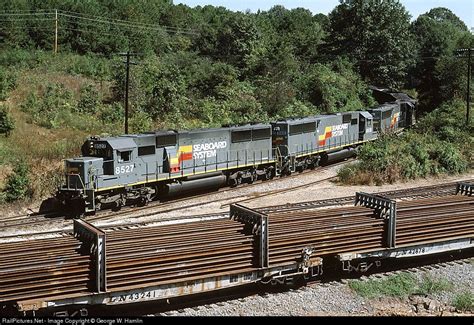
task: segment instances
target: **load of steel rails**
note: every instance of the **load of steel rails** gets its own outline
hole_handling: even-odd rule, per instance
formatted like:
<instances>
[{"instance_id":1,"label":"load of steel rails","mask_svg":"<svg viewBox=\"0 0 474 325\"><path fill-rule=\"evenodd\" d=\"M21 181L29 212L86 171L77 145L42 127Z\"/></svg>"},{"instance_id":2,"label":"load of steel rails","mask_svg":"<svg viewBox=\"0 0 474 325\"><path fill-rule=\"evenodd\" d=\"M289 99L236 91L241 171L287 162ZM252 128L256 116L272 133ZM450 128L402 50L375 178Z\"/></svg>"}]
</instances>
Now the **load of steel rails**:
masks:
<instances>
[{"instance_id":1,"label":"load of steel rails","mask_svg":"<svg viewBox=\"0 0 474 325\"><path fill-rule=\"evenodd\" d=\"M314 254L323 258L337 254L363 250L375 250L461 238L474 238L474 198L471 191L469 195L449 195L403 201L398 201L375 195L357 194L357 202L360 206L290 210L276 209L266 213L246 208L251 215L237 218L174 223L130 229L114 229L96 230L103 233L103 242L98 241L97 237L85 237L79 233L67 234L62 237L0 244L0 303L40 299L44 297L79 297L96 292L95 282L99 266L98 262L104 263L101 272L107 283L102 290L108 292L127 290L201 279L205 277L252 272L264 268L301 261L301 251L309 246ZM263 250L268 257L266 265L258 264ZM100 259L95 252L101 244L105 254ZM254 221L264 217L265 227L259 227ZM264 233L266 240L261 240Z\"/></svg>"}]
</instances>

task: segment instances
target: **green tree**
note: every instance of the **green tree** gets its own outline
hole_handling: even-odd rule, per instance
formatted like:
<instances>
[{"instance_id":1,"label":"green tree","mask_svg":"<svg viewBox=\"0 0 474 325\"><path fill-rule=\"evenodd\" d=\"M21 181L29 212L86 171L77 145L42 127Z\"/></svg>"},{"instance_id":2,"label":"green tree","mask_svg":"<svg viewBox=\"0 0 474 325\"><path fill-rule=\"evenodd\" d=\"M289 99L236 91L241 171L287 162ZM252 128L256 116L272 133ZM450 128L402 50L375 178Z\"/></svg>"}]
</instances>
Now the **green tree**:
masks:
<instances>
[{"instance_id":1,"label":"green tree","mask_svg":"<svg viewBox=\"0 0 474 325\"><path fill-rule=\"evenodd\" d=\"M341 4L336 7L329 15L330 23L330 30L327 40L330 50L334 54L343 54L355 62L362 76L372 83L377 85L393 87L401 86L405 82L409 68L414 64L415 44L409 30L410 24L410 16L402 4L396 0L381 1L377 0L341 0Z\"/></svg>"},{"instance_id":2,"label":"green tree","mask_svg":"<svg viewBox=\"0 0 474 325\"><path fill-rule=\"evenodd\" d=\"M313 16L309 10L301 8L286 10L283 6L277 5L272 8L267 12L262 13L259 18L267 20L271 27L267 32L267 36L271 37L271 43L276 44L282 43L291 47L291 52L297 57L302 60L309 61L314 61L317 57L322 40L325 34L321 25L321 16Z\"/></svg>"},{"instance_id":3,"label":"green tree","mask_svg":"<svg viewBox=\"0 0 474 325\"><path fill-rule=\"evenodd\" d=\"M474 44L474 39L463 22L449 10L445 8L435 8L418 17L412 24L411 29L416 39L419 49L419 56L417 62L416 68L413 73L417 83L417 90L420 95L420 109L424 112L428 112L439 106L443 101L449 100L466 90L465 63L458 58L454 58L455 50L460 47L466 47L470 44Z\"/></svg>"},{"instance_id":4,"label":"green tree","mask_svg":"<svg viewBox=\"0 0 474 325\"><path fill-rule=\"evenodd\" d=\"M363 108L371 106L374 102L369 93L368 87L358 74L353 71L352 66L347 60L337 60L329 64L314 64L298 79L299 93L299 98L309 102L313 105L318 107L321 112L338 112L352 110L359 110Z\"/></svg>"}]
</instances>

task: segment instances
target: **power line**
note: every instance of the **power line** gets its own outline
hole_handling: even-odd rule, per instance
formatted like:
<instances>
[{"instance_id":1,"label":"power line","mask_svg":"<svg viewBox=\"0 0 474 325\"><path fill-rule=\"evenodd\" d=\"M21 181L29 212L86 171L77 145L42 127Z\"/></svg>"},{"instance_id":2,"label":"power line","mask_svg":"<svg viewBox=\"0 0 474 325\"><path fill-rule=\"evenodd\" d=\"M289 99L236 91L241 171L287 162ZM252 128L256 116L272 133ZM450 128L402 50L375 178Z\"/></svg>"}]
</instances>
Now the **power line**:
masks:
<instances>
[{"instance_id":1,"label":"power line","mask_svg":"<svg viewBox=\"0 0 474 325\"><path fill-rule=\"evenodd\" d=\"M9 19L9 20L4 19L0 19L0 22L27 22L44 21L52 21L56 19L54 18L38 18L36 19L17 19L13 20Z\"/></svg>"},{"instance_id":2,"label":"power line","mask_svg":"<svg viewBox=\"0 0 474 325\"><path fill-rule=\"evenodd\" d=\"M195 30L185 29L178 28L178 27L162 25L151 24L125 20L110 18L103 17L99 16L85 15L80 13L70 11L62 10L57 10L57 15L61 17L65 17L78 20L88 21L101 24L106 24L124 27L125 28L136 28L154 31L164 31L172 33L176 33L192 35L199 35ZM0 13L0 17L8 18L12 18L11 20L15 20L13 18L27 16L50 15L55 15L55 11L49 10L44 12L32 12L28 13L20 12Z\"/></svg>"},{"instance_id":3,"label":"power line","mask_svg":"<svg viewBox=\"0 0 474 325\"><path fill-rule=\"evenodd\" d=\"M65 27L63 26L58 29L58 33L62 33L64 31L75 31L83 33L87 33L97 35L103 35L117 37L117 34L110 33L98 30L89 30L77 28ZM24 29L29 29L48 30L52 30L52 27L36 26L26 26L25 25L21 26L1 27L0 26L0 30L5 31L11 30L13 29L17 30Z\"/></svg>"},{"instance_id":4,"label":"power line","mask_svg":"<svg viewBox=\"0 0 474 325\"><path fill-rule=\"evenodd\" d=\"M16 26L12 27L0 27L0 30L5 31L12 30L12 29L16 30L21 29L29 29L46 30L51 30L51 28L50 27L38 26Z\"/></svg>"},{"instance_id":5,"label":"power line","mask_svg":"<svg viewBox=\"0 0 474 325\"><path fill-rule=\"evenodd\" d=\"M14 16L31 16L48 15L54 15L54 12L46 12L38 13L35 12L31 13L0 13L0 16L5 16L9 17Z\"/></svg>"},{"instance_id":6,"label":"power line","mask_svg":"<svg viewBox=\"0 0 474 325\"><path fill-rule=\"evenodd\" d=\"M179 30L179 28L173 26L159 25L132 21L119 19L100 16L95 16L63 10L58 10L58 12L69 14L86 18L95 19L107 20L107 21L123 23L136 25L140 25L146 27L150 27L155 28L158 26L164 28L175 29ZM187 31L191 31L193 30L189 30Z\"/></svg>"},{"instance_id":7,"label":"power line","mask_svg":"<svg viewBox=\"0 0 474 325\"><path fill-rule=\"evenodd\" d=\"M116 38L117 34L114 34L101 31L96 31L80 29L67 27L63 27L59 29L60 33L62 30L72 31L76 31L85 33L89 33L101 35L114 36L115 36Z\"/></svg>"},{"instance_id":8,"label":"power line","mask_svg":"<svg viewBox=\"0 0 474 325\"><path fill-rule=\"evenodd\" d=\"M152 31L165 31L173 33L187 34L192 35L199 35L193 31L182 30L166 26L159 25L151 26L147 26L134 23L129 23L115 22L106 20L91 18L82 17L74 15L67 14L61 13L57 13L63 17L67 17L75 19L80 19L98 23L113 25L128 28L135 28L147 30Z\"/></svg>"},{"instance_id":9,"label":"power line","mask_svg":"<svg viewBox=\"0 0 474 325\"><path fill-rule=\"evenodd\" d=\"M144 28L139 26L129 25L121 25L105 23L99 22L99 24L104 24L108 25L109 28L118 28L122 30L134 30L140 32L166 32L167 30L163 28ZM69 20L65 21L68 23L75 24L79 24L85 26L104 27L100 25L98 25L98 22L92 21ZM61 14L61 18L65 16Z\"/></svg>"},{"instance_id":10,"label":"power line","mask_svg":"<svg viewBox=\"0 0 474 325\"><path fill-rule=\"evenodd\" d=\"M27 12L36 12L47 11L52 12L52 10L50 9L34 9L36 10L30 9L13 9L11 10L4 10L0 11L0 13L2 12L6 13Z\"/></svg>"}]
</instances>

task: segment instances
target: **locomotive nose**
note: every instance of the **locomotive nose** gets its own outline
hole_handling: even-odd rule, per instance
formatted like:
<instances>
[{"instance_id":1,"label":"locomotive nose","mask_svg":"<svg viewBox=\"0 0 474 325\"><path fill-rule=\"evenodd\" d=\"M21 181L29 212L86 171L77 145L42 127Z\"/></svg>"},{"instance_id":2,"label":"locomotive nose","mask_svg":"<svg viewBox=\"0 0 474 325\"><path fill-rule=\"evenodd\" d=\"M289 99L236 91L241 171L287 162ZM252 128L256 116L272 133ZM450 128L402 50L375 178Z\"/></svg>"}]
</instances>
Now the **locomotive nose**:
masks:
<instances>
[{"instance_id":1,"label":"locomotive nose","mask_svg":"<svg viewBox=\"0 0 474 325\"><path fill-rule=\"evenodd\" d=\"M69 159L65 161L66 178L66 182L67 188L81 189L85 188L84 180L86 174L84 168L84 161L76 159Z\"/></svg>"},{"instance_id":2,"label":"locomotive nose","mask_svg":"<svg viewBox=\"0 0 474 325\"><path fill-rule=\"evenodd\" d=\"M82 189L84 190L89 189L93 189L96 176L100 175L100 170L102 170L103 160L102 158L88 157L81 157L79 158L67 159L65 164L67 183L67 188Z\"/></svg>"}]
</instances>

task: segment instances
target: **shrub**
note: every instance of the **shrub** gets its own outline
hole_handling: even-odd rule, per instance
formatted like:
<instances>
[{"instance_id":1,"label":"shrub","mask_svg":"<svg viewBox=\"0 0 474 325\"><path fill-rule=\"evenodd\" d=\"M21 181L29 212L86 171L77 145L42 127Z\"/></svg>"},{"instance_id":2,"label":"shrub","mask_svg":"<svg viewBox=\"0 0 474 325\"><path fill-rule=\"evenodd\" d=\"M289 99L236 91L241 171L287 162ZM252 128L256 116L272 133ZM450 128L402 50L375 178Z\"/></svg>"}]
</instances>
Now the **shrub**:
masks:
<instances>
[{"instance_id":1,"label":"shrub","mask_svg":"<svg viewBox=\"0 0 474 325\"><path fill-rule=\"evenodd\" d=\"M0 105L0 134L4 134L8 137L13 129L14 129L14 122L10 115L8 110L6 106L4 105Z\"/></svg>"},{"instance_id":2,"label":"shrub","mask_svg":"<svg viewBox=\"0 0 474 325\"><path fill-rule=\"evenodd\" d=\"M388 296L401 297L406 296L415 292L416 288L417 280L413 275L407 274L401 274L397 275L391 276L386 279L380 280L370 280L365 282L361 281L350 281L349 284L350 288L360 295L367 298L371 298L383 296Z\"/></svg>"},{"instance_id":3,"label":"shrub","mask_svg":"<svg viewBox=\"0 0 474 325\"><path fill-rule=\"evenodd\" d=\"M12 174L8 176L6 184L4 191L4 195L7 202L11 202L22 199L25 199L31 196L30 182L29 177L29 167L23 160L17 161Z\"/></svg>"},{"instance_id":4,"label":"shrub","mask_svg":"<svg viewBox=\"0 0 474 325\"><path fill-rule=\"evenodd\" d=\"M68 73L90 77L102 80L106 80L110 78L111 74L111 64L108 59L95 56L91 55L85 55L69 54L65 57L59 59L60 64L65 64L60 70Z\"/></svg>"},{"instance_id":5,"label":"shrub","mask_svg":"<svg viewBox=\"0 0 474 325\"><path fill-rule=\"evenodd\" d=\"M468 168L468 162L463 156L460 151L456 148L454 144L447 142L443 141L439 141L433 145L433 148L430 154L432 158L436 163L433 167L432 174L442 173L460 173L464 171Z\"/></svg>"},{"instance_id":6,"label":"shrub","mask_svg":"<svg viewBox=\"0 0 474 325\"><path fill-rule=\"evenodd\" d=\"M124 109L123 107L120 103L116 102L112 104L101 105L103 106L99 107L99 111L98 115L100 120L105 124L115 123L119 122L123 122L124 118Z\"/></svg>"},{"instance_id":7,"label":"shrub","mask_svg":"<svg viewBox=\"0 0 474 325\"><path fill-rule=\"evenodd\" d=\"M80 97L76 107L76 111L80 113L91 114L95 113L98 109L101 101L99 93L96 87L92 84L88 84L80 88Z\"/></svg>"},{"instance_id":8,"label":"shrub","mask_svg":"<svg viewBox=\"0 0 474 325\"><path fill-rule=\"evenodd\" d=\"M47 84L41 97L40 97L35 93L30 93L25 101L21 106L22 110L31 114L34 121L41 126L48 128L58 128L62 123L60 116L63 112L71 112L71 108L75 106L72 93L61 84Z\"/></svg>"},{"instance_id":9,"label":"shrub","mask_svg":"<svg viewBox=\"0 0 474 325\"><path fill-rule=\"evenodd\" d=\"M436 278L429 275L425 275L422 279L421 283L419 283L418 288L418 294L422 294L425 295L437 293L439 292L451 290L453 288L453 284L447 280L443 278Z\"/></svg>"},{"instance_id":10,"label":"shrub","mask_svg":"<svg viewBox=\"0 0 474 325\"><path fill-rule=\"evenodd\" d=\"M148 131L151 131L152 127L152 120L148 114L142 111L138 111L133 114L133 115L129 120L129 127L131 132L134 133L140 133Z\"/></svg>"},{"instance_id":11,"label":"shrub","mask_svg":"<svg viewBox=\"0 0 474 325\"><path fill-rule=\"evenodd\" d=\"M472 165L474 146L473 128L464 126L463 113L465 108L456 101L440 107L421 120L414 130L407 131L401 136L383 135L375 141L361 147L359 155L359 163L353 167L341 170L339 174L339 180L346 184L369 184L375 182L376 184L391 183L399 179L412 179L445 173L455 174L465 172Z\"/></svg>"},{"instance_id":12,"label":"shrub","mask_svg":"<svg viewBox=\"0 0 474 325\"><path fill-rule=\"evenodd\" d=\"M21 68L24 67L29 67L31 68L37 66L39 63L39 58L38 54L43 52L39 51L33 51L25 49L12 48L10 49L3 49L0 52L0 66L17 67Z\"/></svg>"},{"instance_id":13,"label":"shrub","mask_svg":"<svg viewBox=\"0 0 474 325\"><path fill-rule=\"evenodd\" d=\"M356 183L353 178L358 169L359 168L357 163L353 163L355 164L350 164L342 166L339 170L338 169L337 175L340 181L344 183Z\"/></svg>"},{"instance_id":14,"label":"shrub","mask_svg":"<svg viewBox=\"0 0 474 325\"><path fill-rule=\"evenodd\" d=\"M8 92L14 88L16 84L16 75L10 71L9 71L5 69L0 66L0 100L6 100L7 96L8 96Z\"/></svg>"},{"instance_id":15,"label":"shrub","mask_svg":"<svg viewBox=\"0 0 474 325\"><path fill-rule=\"evenodd\" d=\"M451 290L453 286L452 283L443 278L434 278L430 276L425 276L420 280L410 274L405 274L400 274L391 276L385 279L377 280L370 280L365 282L361 281L353 281L349 282L349 286L360 295L364 297L371 298L385 296L403 297L413 294L419 294L424 295L433 294L438 292Z\"/></svg>"}]
</instances>

